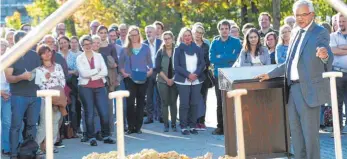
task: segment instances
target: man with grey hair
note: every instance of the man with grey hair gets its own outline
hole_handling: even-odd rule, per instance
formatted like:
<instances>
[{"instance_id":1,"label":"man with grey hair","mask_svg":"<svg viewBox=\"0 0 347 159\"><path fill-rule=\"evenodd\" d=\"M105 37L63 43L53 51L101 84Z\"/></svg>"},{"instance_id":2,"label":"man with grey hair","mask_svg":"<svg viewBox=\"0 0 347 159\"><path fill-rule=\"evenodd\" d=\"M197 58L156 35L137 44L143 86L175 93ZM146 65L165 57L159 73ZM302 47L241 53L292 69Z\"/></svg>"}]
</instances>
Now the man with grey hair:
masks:
<instances>
[{"instance_id":1,"label":"man with grey hair","mask_svg":"<svg viewBox=\"0 0 347 159\"><path fill-rule=\"evenodd\" d=\"M284 19L284 23L288 25L292 28L294 28L295 24L296 20L295 22L295 17L293 16L288 16Z\"/></svg>"},{"instance_id":2,"label":"man with grey hair","mask_svg":"<svg viewBox=\"0 0 347 159\"><path fill-rule=\"evenodd\" d=\"M128 26L125 24L123 23L119 25L119 29L120 33L119 31L120 35L120 38L116 40L116 44L121 45L119 46L123 46L125 42L128 31Z\"/></svg>"},{"instance_id":3,"label":"man with grey hair","mask_svg":"<svg viewBox=\"0 0 347 159\"><path fill-rule=\"evenodd\" d=\"M314 21L315 14L312 1L308 0L299 0L294 3L293 8L294 15L296 19L296 29L292 31L293 38L288 49L288 56L286 62L266 74L259 75L258 78L262 81L285 75L286 83L289 88L289 93L287 109L288 109L289 121L294 151L295 159L320 159L319 123L320 111L320 106L330 101L329 83L329 79L323 79L321 74L332 69L333 55L329 43L330 39L328 31L321 26L316 24Z\"/></svg>"},{"instance_id":4,"label":"man with grey hair","mask_svg":"<svg viewBox=\"0 0 347 159\"><path fill-rule=\"evenodd\" d=\"M148 79L147 95L146 100L146 106L145 106L147 113L147 118L144 122L144 124L146 124L153 123L153 119L158 118L159 121L160 119L160 122L164 122L161 116L161 107L159 95L158 91L156 88L156 73L153 73ZM150 49L151 53L151 57L153 65L153 68L155 68L155 60L156 54L160 47L162 42L161 40L156 38L156 26L154 25L149 25L145 27L145 31L147 40L143 42L148 45Z\"/></svg>"},{"instance_id":5,"label":"man with grey hair","mask_svg":"<svg viewBox=\"0 0 347 159\"><path fill-rule=\"evenodd\" d=\"M57 24L56 29L55 31L57 32L55 34L57 39L58 38L61 36L65 36L66 32L66 27L64 23L61 23Z\"/></svg>"},{"instance_id":6,"label":"man with grey hair","mask_svg":"<svg viewBox=\"0 0 347 159\"><path fill-rule=\"evenodd\" d=\"M97 29L100 25L99 21L95 20L93 20L90 24L90 36L95 35L96 35L96 33Z\"/></svg>"}]
</instances>

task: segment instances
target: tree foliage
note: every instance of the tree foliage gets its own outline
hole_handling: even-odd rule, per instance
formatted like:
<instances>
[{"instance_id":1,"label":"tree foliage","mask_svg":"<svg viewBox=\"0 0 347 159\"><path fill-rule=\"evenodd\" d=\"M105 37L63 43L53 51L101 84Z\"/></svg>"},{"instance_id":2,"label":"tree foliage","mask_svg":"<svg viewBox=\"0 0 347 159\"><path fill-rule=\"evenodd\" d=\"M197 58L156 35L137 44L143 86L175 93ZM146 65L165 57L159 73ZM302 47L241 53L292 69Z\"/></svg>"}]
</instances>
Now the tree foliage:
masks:
<instances>
[{"instance_id":1,"label":"tree foliage","mask_svg":"<svg viewBox=\"0 0 347 159\"><path fill-rule=\"evenodd\" d=\"M8 27L16 29L20 29L21 25L21 14L18 12L16 10L12 16L5 17L7 18L5 20Z\"/></svg>"},{"instance_id":2,"label":"tree foliage","mask_svg":"<svg viewBox=\"0 0 347 159\"><path fill-rule=\"evenodd\" d=\"M273 5L272 0L253 0L249 1L245 0L86 0L84 4L66 21L68 30L74 34L73 28L77 29L77 35L87 34L89 31L89 23L95 19L99 21L104 25L108 26L113 23L124 23L139 26L143 30L144 27L151 24L157 20L162 21L165 26L165 30L171 30L176 36L182 26L190 26L196 22L202 22L205 28L207 37L211 38L218 33L216 27L219 20L226 19L233 19L240 27L247 22L253 22L258 28L258 16L260 12L268 12L273 15ZM27 6L28 13L33 19L33 24L35 25L58 8L60 4L67 0L36 0L32 5ZM320 21L325 21L327 16L331 16L337 12L324 0L313 0L316 15ZM292 7L295 0L281 0L280 13L281 25L285 17L293 14ZM277 13L275 16L278 17Z\"/></svg>"}]
</instances>

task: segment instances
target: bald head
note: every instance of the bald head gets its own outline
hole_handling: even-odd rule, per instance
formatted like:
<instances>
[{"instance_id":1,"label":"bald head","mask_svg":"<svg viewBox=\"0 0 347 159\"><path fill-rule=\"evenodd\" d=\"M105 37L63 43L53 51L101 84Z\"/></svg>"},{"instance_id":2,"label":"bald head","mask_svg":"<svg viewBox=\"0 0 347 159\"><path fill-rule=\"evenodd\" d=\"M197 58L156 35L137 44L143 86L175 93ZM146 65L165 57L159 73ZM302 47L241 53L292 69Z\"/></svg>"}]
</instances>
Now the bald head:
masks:
<instances>
[{"instance_id":1,"label":"bald head","mask_svg":"<svg viewBox=\"0 0 347 159\"><path fill-rule=\"evenodd\" d=\"M57 23L56 30L57 37L61 36L65 36L66 28L66 27L64 23L59 23L58 25Z\"/></svg>"},{"instance_id":2,"label":"bald head","mask_svg":"<svg viewBox=\"0 0 347 159\"><path fill-rule=\"evenodd\" d=\"M90 24L90 34L92 35L96 35L97 29L100 25L99 21L95 20L93 20Z\"/></svg>"}]
</instances>

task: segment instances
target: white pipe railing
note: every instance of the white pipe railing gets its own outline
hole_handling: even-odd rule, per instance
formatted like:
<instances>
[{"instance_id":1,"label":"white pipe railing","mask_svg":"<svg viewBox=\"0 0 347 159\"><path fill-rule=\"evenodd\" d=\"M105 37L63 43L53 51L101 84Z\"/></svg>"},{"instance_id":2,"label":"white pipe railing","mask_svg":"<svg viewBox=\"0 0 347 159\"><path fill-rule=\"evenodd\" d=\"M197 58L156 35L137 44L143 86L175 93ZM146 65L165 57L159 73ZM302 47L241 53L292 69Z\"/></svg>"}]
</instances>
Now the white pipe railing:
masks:
<instances>
[{"instance_id":1,"label":"white pipe railing","mask_svg":"<svg viewBox=\"0 0 347 159\"><path fill-rule=\"evenodd\" d=\"M109 99L113 99L116 98L116 102L117 126L117 145L118 159L125 159L125 153L124 134L124 129L123 106L123 98L125 97L129 97L130 94L129 91L117 91L109 93Z\"/></svg>"},{"instance_id":2,"label":"white pipe railing","mask_svg":"<svg viewBox=\"0 0 347 159\"><path fill-rule=\"evenodd\" d=\"M323 73L323 78L330 78L331 99L332 108L333 124L333 128L334 132L333 132L335 144L335 158L338 159L342 159L342 153L341 142L341 138L340 131L341 133L339 119L338 105L337 100L336 81L336 77L341 77L343 76L342 72L327 72Z\"/></svg>"},{"instance_id":3,"label":"white pipe railing","mask_svg":"<svg viewBox=\"0 0 347 159\"><path fill-rule=\"evenodd\" d=\"M53 126L52 107L52 97L55 96L60 96L60 91L58 90L38 90L37 92L37 96L40 97L44 97L45 99L45 126L46 136L45 140L46 144L46 158L48 159L52 159L54 158L53 153L53 144L54 146L53 139Z\"/></svg>"},{"instance_id":4,"label":"white pipe railing","mask_svg":"<svg viewBox=\"0 0 347 159\"><path fill-rule=\"evenodd\" d=\"M13 46L10 50L0 57L0 71L2 71L6 68L13 64L16 61L35 45L60 22L61 22L69 16L78 9L79 6L83 4L84 0L69 0L69 1L65 3L58 9L48 17L41 23L27 34L26 36Z\"/></svg>"}]
</instances>

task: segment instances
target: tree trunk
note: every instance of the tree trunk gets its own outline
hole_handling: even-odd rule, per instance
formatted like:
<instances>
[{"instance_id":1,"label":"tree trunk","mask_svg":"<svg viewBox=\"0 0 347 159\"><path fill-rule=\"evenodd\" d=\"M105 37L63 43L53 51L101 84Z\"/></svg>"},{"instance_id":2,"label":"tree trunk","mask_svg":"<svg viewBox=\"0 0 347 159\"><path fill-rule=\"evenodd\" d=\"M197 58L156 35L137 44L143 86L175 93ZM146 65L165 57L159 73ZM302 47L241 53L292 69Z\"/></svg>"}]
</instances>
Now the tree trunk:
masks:
<instances>
[{"instance_id":1,"label":"tree trunk","mask_svg":"<svg viewBox=\"0 0 347 159\"><path fill-rule=\"evenodd\" d=\"M272 0L273 13L272 18L273 16L273 29L278 30L279 30L280 26L281 15L280 14L280 5L281 0Z\"/></svg>"}]
</instances>

